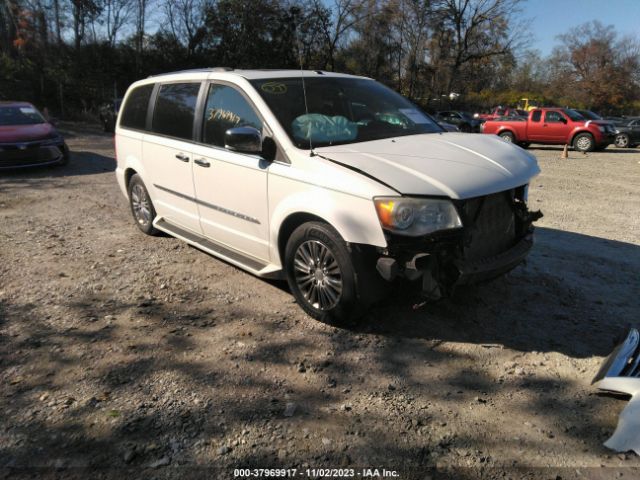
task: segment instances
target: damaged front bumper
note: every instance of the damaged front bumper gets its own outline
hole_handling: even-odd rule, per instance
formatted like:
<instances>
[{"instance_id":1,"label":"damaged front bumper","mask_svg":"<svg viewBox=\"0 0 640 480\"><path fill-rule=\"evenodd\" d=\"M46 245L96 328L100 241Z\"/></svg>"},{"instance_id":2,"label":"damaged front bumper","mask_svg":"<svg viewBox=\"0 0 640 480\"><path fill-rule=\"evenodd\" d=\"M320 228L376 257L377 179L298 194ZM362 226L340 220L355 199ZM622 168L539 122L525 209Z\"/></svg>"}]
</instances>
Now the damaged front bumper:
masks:
<instances>
[{"instance_id":1,"label":"damaged front bumper","mask_svg":"<svg viewBox=\"0 0 640 480\"><path fill-rule=\"evenodd\" d=\"M414 239L387 234L388 246L377 260L376 269L385 280L392 281L398 276L413 280L422 280L422 289L424 297L435 300L452 294L457 287L487 281L503 275L524 261L533 245L533 223L543 215L539 212L529 212L524 201L525 186L509 191L469 200L457 202L456 207L462 219L463 229L435 233L426 237Z\"/></svg>"}]
</instances>

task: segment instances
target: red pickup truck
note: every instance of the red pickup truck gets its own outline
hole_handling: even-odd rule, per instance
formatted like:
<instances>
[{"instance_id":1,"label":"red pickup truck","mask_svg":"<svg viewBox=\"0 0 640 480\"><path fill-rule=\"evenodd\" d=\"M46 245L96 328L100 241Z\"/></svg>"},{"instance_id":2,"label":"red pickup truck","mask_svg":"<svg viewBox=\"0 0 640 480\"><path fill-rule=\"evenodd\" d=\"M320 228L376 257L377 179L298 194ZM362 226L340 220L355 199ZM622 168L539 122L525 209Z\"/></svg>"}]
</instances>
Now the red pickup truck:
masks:
<instances>
[{"instance_id":1,"label":"red pickup truck","mask_svg":"<svg viewBox=\"0 0 640 480\"><path fill-rule=\"evenodd\" d=\"M499 135L503 140L516 143L524 147L532 143L570 145L578 151L587 152L596 149L603 149L614 141L615 135L615 128L610 122L588 120L574 110L558 108L539 108L531 111L527 119L511 120L489 120L482 125L482 133Z\"/></svg>"}]
</instances>

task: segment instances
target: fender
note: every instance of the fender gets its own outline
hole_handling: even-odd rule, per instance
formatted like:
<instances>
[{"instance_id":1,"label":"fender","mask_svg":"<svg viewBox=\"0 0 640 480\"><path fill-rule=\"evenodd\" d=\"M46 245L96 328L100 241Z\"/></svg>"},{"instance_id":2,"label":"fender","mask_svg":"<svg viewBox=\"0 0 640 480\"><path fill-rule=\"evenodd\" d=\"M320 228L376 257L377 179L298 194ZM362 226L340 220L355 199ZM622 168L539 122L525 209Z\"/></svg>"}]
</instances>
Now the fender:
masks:
<instances>
[{"instance_id":1,"label":"fender","mask_svg":"<svg viewBox=\"0 0 640 480\"><path fill-rule=\"evenodd\" d=\"M273 263L281 262L278 246L278 238L281 227L286 220L292 215L303 213L315 216L325 221L338 231L344 240L349 243L365 244L385 248L387 244L372 200L363 198L340 192L319 187L311 188L307 185L296 192L288 195L275 205L271 212L270 235L270 255Z\"/></svg>"}]
</instances>

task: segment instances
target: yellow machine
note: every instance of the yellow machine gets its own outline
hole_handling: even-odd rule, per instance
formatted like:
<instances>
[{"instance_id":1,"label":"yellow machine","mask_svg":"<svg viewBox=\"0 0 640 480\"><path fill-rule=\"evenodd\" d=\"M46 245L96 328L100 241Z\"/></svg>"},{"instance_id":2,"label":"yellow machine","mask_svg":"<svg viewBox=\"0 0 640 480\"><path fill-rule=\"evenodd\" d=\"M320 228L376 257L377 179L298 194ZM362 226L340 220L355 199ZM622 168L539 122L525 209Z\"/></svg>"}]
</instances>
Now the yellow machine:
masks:
<instances>
[{"instance_id":1,"label":"yellow machine","mask_svg":"<svg viewBox=\"0 0 640 480\"><path fill-rule=\"evenodd\" d=\"M536 108L538 108L538 106L531 103L529 102L535 102L535 100L531 100L528 98L522 98L520 102L524 102L518 107L523 110L530 111Z\"/></svg>"}]
</instances>

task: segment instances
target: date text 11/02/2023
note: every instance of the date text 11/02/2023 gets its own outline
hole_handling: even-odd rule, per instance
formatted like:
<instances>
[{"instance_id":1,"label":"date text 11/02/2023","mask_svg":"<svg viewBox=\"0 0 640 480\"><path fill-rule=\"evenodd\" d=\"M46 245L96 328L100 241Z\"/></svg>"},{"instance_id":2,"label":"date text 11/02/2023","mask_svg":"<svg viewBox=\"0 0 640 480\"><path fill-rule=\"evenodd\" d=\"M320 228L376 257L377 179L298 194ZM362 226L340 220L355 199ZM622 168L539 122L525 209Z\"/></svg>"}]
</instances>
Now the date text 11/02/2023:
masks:
<instances>
[{"instance_id":1,"label":"date text 11/02/2023","mask_svg":"<svg viewBox=\"0 0 640 480\"><path fill-rule=\"evenodd\" d=\"M399 472L392 470L388 470L384 468L364 468L358 469L346 468L332 469L328 468L286 469L257 469L234 469L234 477L239 478L252 478L260 477L269 478L286 477L293 478L297 477L314 478L400 478Z\"/></svg>"}]
</instances>

